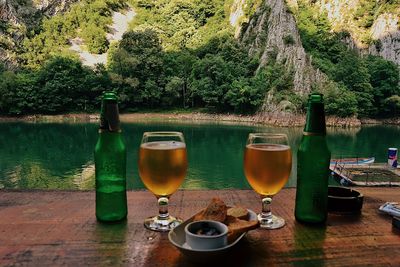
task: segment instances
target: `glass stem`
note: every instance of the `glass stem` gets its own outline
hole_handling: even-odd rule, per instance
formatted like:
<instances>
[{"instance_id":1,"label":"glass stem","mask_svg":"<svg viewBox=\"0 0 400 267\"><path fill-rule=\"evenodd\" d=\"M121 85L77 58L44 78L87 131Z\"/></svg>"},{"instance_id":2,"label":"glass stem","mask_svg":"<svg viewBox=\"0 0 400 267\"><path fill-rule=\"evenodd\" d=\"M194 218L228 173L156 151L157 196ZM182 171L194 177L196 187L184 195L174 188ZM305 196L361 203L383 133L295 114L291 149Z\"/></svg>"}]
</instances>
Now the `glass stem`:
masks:
<instances>
[{"instance_id":1,"label":"glass stem","mask_svg":"<svg viewBox=\"0 0 400 267\"><path fill-rule=\"evenodd\" d=\"M271 209L272 197L268 196L263 198L262 199L262 211L260 215L262 221L267 224L272 223L272 214Z\"/></svg>"},{"instance_id":2,"label":"glass stem","mask_svg":"<svg viewBox=\"0 0 400 267\"><path fill-rule=\"evenodd\" d=\"M158 219L161 220L167 220L169 218L168 205L169 199L166 197L159 197L158 200L159 210Z\"/></svg>"}]
</instances>

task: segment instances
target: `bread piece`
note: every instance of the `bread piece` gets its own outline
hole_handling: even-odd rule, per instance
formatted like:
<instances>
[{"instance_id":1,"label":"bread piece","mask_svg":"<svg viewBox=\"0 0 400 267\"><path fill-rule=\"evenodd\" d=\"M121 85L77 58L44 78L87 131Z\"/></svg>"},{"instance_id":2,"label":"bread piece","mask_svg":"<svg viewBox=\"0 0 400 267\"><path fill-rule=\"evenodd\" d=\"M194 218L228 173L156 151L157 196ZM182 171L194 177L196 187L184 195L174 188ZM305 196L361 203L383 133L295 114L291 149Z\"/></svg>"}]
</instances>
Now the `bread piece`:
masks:
<instances>
[{"instance_id":1,"label":"bread piece","mask_svg":"<svg viewBox=\"0 0 400 267\"><path fill-rule=\"evenodd\" d=\"M251 230L255 229L259 227L259 222L258 220L254 220L250 221L242 220L232 216L228 216L225 222L228 226L228 243L232 242L236 239L242 234L250 230Z\"/></svg>"},{"instance_id":2,"label":"bread piece","mask_svg":"<svg viewBox=\"0 0 400 267\"><path fill-rule=\"evenodd\" d=\"M199 213L195 215L193 221L206 220L212 220L224 223L227 215L227 207L223 201L221 199L217 198L213 198L211 202L207 207L206 209Z\"/></svg>"},{"instance_id":3,"label":"bread piece","mask_svg":"<svg viewBox=\"0 0 400 267\"><path fill-rule=\"evenodd\" d=\"M249 214L247 209L243 208L244 207L234 206L236 207L232 207L227 210L227 214L228 216L232 216L243 220L247 220L248 218L248 214Z\"/></svg>"}]
</instances>

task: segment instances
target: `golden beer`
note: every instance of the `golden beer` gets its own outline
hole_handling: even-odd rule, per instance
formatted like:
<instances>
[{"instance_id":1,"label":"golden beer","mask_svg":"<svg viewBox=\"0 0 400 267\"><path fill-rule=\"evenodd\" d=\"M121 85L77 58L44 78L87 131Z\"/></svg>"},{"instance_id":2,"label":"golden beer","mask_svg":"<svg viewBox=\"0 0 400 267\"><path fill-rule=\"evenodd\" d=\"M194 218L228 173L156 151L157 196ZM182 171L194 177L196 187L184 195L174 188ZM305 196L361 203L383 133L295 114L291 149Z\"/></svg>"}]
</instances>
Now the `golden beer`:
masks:
<instances>
[{"instance_id":1,"label":"golden beer","mask_svg":"<svg viewBox=\"0 0 400 267\"><path fill-rule=\"evenodd\" d=\"M177 190L183 181L185 177L188 165L186 147L185 143L176 141L159 141L155 142L142 143L139 152L139 172L141 179L147 188L158 197L163 196L169 196Z\"/></svg>"},{"instance_id":2,"label":"golden beer","mask_svg":"<svg viewBox=\"0 0 400 267\"><path fill-rule=\"evenodd\" d=\"M266 196L273 196L282 189L288 180L291 170L292 160L290 147L286 145L276 144L268 144L262 143L260 144L248 144L245 149L244 160L244 169L245 175L249 183L254 190L261 195Z\"/></svg>"}]
</instances>

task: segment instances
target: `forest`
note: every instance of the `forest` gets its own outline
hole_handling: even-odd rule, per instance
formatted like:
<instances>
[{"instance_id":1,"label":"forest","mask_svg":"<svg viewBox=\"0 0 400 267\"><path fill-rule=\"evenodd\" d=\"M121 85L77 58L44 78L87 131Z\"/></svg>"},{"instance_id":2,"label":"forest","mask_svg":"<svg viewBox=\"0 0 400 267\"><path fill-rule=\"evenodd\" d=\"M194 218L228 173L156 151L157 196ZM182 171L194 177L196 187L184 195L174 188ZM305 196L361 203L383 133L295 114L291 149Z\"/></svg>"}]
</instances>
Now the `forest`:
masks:
<instances>
[{"instance_id":1,"label":"forest","mask_svg":"<svg viewBox=\"0 0 400 267\"><path fill-rule=\"evenodd\" d=\"M247 46L234 37L234 29L229 23L231 0L131 0L127 2L120 0L84 0L75 4L65 13L42 19L40 23L32 26L18 48L19 69L10 70L0 65L0 114L7 115L38 114L53 114L73 112L96 112L99 107L99 98L104 90L113 90L118 94L121 110L128 112L155 110L203 110L208 112L250 114L257 112L265 101L266 94L273 88L276 92L275 101L290 100L297 108L290 112L304 112L306 96L294 96L292 73L279 60L271 60L265 67L258 69L260 59L256 56L250 57ZM310 88L324 92L327 114L345 117L354 116L363 117L386 117L397 116L400 109L399 66L378 56L361 56L341 42L348 32L333 33L327 16L317 16L314 8L299 1L299 9L292 11L296 18L304 49L313 57L313 64L333 81L328 88ZM111 20L112 12L126 9L130 5L136 12L129 31L125 32L121 41L109 43L106 37ZM89 52L97 54L108 52L108 64L98 64L93 68L82 65L77 55L68 49L71 38L80 37ZM245 11L251 15L260 1L248 0L250 9ZM367 20L370 13L359 11L360 20ZM0 26L7 30L8 22L0 22ZM362 27L368 27L368 23L364 23Z\"/></svg>"}]
</instances>

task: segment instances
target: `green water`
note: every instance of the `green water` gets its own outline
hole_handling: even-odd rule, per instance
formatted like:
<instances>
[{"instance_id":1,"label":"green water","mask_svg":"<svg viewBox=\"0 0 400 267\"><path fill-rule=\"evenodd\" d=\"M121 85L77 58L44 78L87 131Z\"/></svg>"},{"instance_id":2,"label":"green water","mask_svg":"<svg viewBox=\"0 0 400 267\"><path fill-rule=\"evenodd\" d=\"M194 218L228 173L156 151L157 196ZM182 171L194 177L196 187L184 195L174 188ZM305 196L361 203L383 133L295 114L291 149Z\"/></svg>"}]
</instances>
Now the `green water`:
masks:
<instances>
[{"instance_id":1,"label":"green water","mask_svg":"<svg viewBox=\"0 0 400 267\"><path fill-rule=\"evenodd\" d=\"M94 172L93 151L97 138L97 124L77 124L47 123L36 124L28 123L0 123L0 188L17 189L94 189ZM296 168L296 152L300 141L302 128L278 128L263 126L256 126L213 124L201 124L165 123L154 122L148 123L122 124L123 132L128 154L127 176L129 189L144 189L137 172L137 155L141 137L144 131L169 130L182 131L185 137L188 151L189 167L188 174L181 188L199 189L250 188L243 174L242 163L243 151L248 133L258 131L283 132L288 135L293 154L293 163L292 174L287 186L295 186ZM332 152L332 157L363 157L376 156L376 162L386 162L388 147L400 147L400 127L390 126L372 126L354 129L328 129L328 144Z\"/></svg>"}]
</instances>

